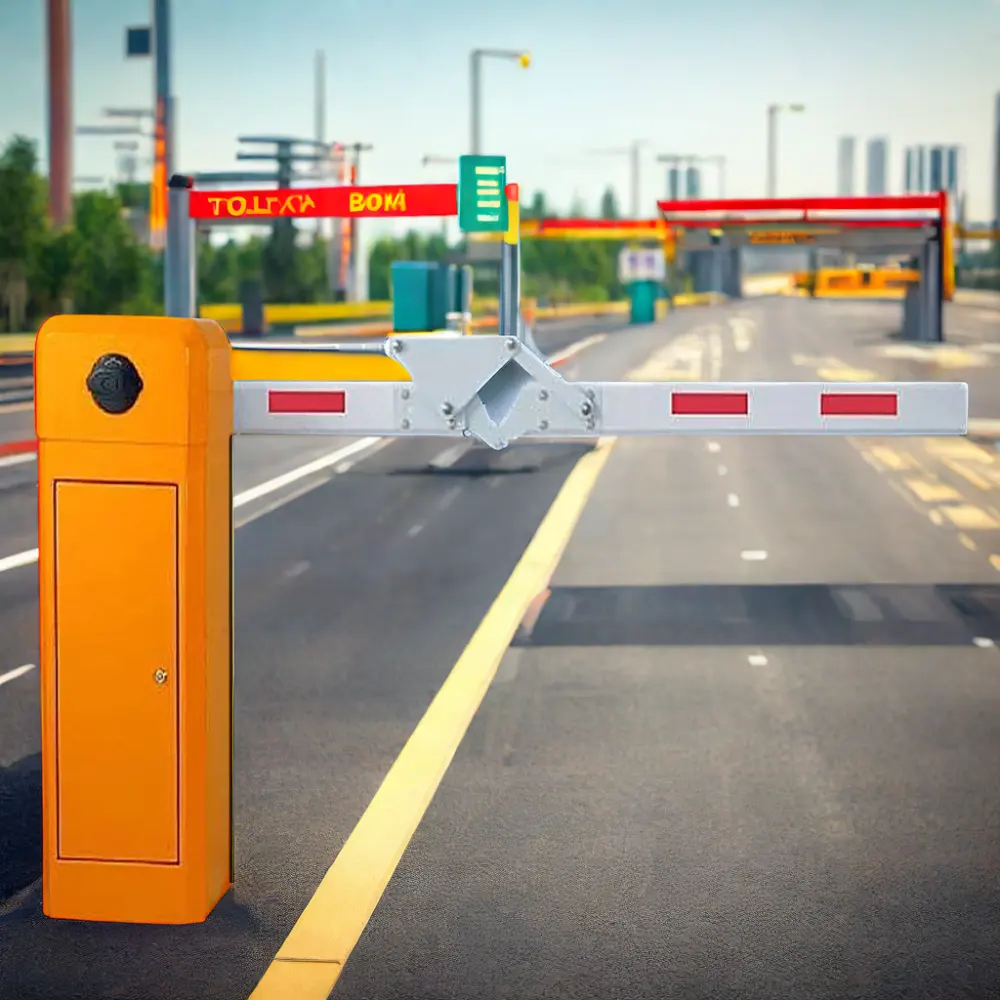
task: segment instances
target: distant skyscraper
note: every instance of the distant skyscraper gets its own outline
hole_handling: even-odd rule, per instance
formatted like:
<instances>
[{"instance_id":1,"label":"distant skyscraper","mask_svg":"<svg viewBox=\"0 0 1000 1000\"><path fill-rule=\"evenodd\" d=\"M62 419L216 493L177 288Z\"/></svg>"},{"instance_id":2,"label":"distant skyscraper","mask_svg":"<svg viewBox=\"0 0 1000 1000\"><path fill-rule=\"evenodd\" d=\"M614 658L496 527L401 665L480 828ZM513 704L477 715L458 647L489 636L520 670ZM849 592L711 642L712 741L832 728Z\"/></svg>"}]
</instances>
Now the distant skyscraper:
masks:
<instances>
[{"instance_id":1,"label":"distant skyscraper","mask_svg":"<svg viewBox=\"0 0 1000 1000\"><path fill-rule=\"evenodd\" d=\"M675 201L681 198L680 180L681 172L677 167L669 167L667 175L668 199Z\"/></svg>"},{"instance_id":2,"label":"distant skyscraper","mask_svg":"<svg viewBox=\"0 0 1000 1000\"><path fill-rule=\"evenodd\" d=\"M700 196L700 170L695 167L688 167L686 173L686 197L690 199L698 199Z\"/></svg>"},{"instance_id":3,"label":"distant skyscraper","mask_svg":"<svg viewBox=\"0 0 1000 1000\"><path fill-rule=\"evenodd\" d=\"M856 142L854 136L844 136L839 139L838 146L837 185L837 195L846 197L855 195L855 152Z\"/></svg>"},{"instance_id":4,"label":"distant skyscraper","mask_svg":"<svg viewBox=\"0 0 1000 1000\"><path fill-rule=\"evenodd\" d=\"M904 157L904 182L903 189L905 194L913 193L916 189L916 177L915 152L913 147L906 147Z\"/></svg>"},{"instance_id":5,"label":"distant skyscraper","mask_svg":"<svg viewBox=\"0 0 1000 1000\"><path fill-rule=\"evenodd\" d=\"M927 151L925 146L917 146L914 151L916 160L916 183L915 192L919 193L923 193L927 191Z\"/></svg>"},{"instance_id":6,"label":"distant skyscraper","mask_svg":"<svg viewBox=\"0 0 1000 1000\"><path fill-rule=\"evenodd\" d=\"M951 195L956 196L959 194L960 184L960 154L959 147L951 146L946 149L945 175L944 182L945 188Z\"/></svg>"},{"instance_id":7,"label":"distant skyscraper","mask_svg":"<svg viewBox=\"0 0 1000 1000\"><path fill-rule=\"evenodd\" d=\"M931 192L938 192L944 189L944 149L938 145L930 148L929 161L929 187Z\"/></svg>"},{"instance_id":8,"label":"distant skyscraper","mask_svg":"<svg viewBox=\"0 0 1000 1000\"><path fill-rule=\"evenodd\" d=\"M868 141L867 154L867 175L866 194L871 195L882 195L887 193L887 176L888 142L887 138L875 138Z\"/></svg>"}]
</instances>

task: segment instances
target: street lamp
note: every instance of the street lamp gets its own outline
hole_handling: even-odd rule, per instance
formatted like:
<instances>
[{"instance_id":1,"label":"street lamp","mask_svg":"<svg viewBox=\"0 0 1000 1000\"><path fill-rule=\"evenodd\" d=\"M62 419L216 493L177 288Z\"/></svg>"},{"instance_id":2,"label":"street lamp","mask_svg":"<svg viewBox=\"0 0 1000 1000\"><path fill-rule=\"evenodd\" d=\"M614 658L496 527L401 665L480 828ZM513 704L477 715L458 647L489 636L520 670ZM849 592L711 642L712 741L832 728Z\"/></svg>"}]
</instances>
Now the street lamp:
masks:
<instances>
[{"instance_id":1,"label":"street lamp","mask_svg":"<svg viewBox=\"0 0 1000 1000\"><path fill-rule=\"evenodd\" d=\"M780 112L785 111L800 113L805 111L805 106L800 103L787 104L789 105L771 104L768 108L768 130L767 169L767 198L777 198L777 120Z\"/></svg>"},{"instance_id":2,"label":"street lamp","mask_svg":"<svg viewBox=\"0 0 1000 1000\"><path fill-rule=\"evenodd\" d=\"M473 49L470 54L470 91L471 113L471 154L481 155L481 127L480 116L481 94L481 60L486 57L517 62L523 69L527 69L532 61L528 51L488 49Z\"/></svg>"}]
</instances>

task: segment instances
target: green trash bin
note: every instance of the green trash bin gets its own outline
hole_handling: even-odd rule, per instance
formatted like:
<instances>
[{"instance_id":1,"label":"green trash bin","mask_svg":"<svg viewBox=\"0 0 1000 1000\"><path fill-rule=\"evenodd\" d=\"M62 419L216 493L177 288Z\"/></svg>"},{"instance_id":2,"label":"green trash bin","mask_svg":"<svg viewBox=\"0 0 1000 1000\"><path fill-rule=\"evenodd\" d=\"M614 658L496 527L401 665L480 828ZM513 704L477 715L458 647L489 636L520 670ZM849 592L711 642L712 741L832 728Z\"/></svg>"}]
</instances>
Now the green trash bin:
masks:
<instances>
[{"instance_id":1,"label":"green trash bin","mask_svg":"<svg viewBox=\"0 0 1000 1000\"><path fill-rule=\"evenodd\" d=\"M393 330L399 332L426 332L434 329L432 302L432 274L437 265L429 262L413 261L397 261L392 263L390 269L392 304L392 320Z\"/></svg>"},{"instance_id":2,"label":"green trash bin","mask_svg":"<svg viewBox=\"0 0 1000 1000\"><path fill-rule=\"evenodd\" d=\"M629 287L630 309L630 322L634 324L653 323L656 318L656 303L659 296L659 286L657 282L650 280L631 282Z\"/></svg>"}]
</instances>

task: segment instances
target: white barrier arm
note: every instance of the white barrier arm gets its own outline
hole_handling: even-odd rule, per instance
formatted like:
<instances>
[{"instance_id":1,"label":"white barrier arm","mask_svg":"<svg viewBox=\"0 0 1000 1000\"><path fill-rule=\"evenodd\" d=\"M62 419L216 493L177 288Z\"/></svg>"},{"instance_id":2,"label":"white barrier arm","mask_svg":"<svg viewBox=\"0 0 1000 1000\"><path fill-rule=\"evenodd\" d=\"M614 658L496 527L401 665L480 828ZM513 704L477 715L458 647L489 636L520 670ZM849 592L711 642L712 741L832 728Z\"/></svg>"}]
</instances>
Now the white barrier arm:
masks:
<instances>
[{"instance_id":1,"label":"white barrier arm","mask_svg":"<svg viewBox=\"0 0 1000 1000\"><path fill-rule=\"evenodd\" d=\"M408 368L412 382L236 382L236 432L241 433L473 437L497 450L522 437L571 438L680 434L753 435L955 436L967 433L968 387L963 383L837 383L813 382L694 383L566 382L529 344L516 338L493 336L458 337L436 334L393 337L385 351Z\"/></svg>"}]
</instances>

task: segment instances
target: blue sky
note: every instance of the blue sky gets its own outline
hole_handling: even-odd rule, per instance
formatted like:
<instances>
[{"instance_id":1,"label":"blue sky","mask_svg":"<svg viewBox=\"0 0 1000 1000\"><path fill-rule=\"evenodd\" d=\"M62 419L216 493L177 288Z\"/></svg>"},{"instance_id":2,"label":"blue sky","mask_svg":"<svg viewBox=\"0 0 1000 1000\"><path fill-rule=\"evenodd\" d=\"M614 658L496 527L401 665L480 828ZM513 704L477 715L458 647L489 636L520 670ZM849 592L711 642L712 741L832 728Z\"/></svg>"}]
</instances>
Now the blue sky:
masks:
<instances>
[{"instance_id":1,"label":"blue sky","mask_svg":"<svg viewBox=\"0 0 1000 1000\"><path fill-rule=\"evenodd\" d=\"M808 111L782 121L778 190L785 195L834 193L838 135L889 136L892 188L901 186L903 146L917 142L965 145L971 218L990 214L992 96L1000 87L1000 2L989 0L511 0L505 4L446 0L173 0L174 89L178 102L177 164L183 171L233 168L238 133L313 133L313 56L318 48L328 53L327 137L374 143L362 166L368 183L453 179L449 167L421 167L421 156L464 153L469 142L468 53L472 47L528 48L535 60L529 71L501 61L485 64L483 115L484 151L507 153L510 176L529 190L543 188L561 209L578 196L593 210L603 187L611 182L628 205L629 159L587 153L645 138L641 196L650 214L666 183L655 153L692 152L727 156L727 195L762 195L765 181L765 107L772 102L804 102ZM147 0L76 0L74 7L74 86L76 123L97 123L103 106L151 104L152 64L123 58L123 28L149 20ZM38 138L45 159L44 0L0 0L0 139L18 131ZM75 174L111 176L116 168L110 139L77 137ZM715 193L707 172L705 194Z\"/></svg>"}]
</instances>

